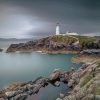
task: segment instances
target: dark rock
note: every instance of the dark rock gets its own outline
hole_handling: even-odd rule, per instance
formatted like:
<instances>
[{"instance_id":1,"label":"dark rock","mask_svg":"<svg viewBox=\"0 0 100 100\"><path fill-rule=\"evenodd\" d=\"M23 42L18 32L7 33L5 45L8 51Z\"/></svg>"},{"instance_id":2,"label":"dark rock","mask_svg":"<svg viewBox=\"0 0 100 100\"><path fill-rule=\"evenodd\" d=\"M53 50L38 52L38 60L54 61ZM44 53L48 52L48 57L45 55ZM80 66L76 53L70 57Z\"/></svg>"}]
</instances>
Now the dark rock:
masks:
<instances>
[{"instance_id":1,"label":"dark rock","mask_svg":"<svg viewBox=\"0 0 100 100\"><path fill-rule=\"evenodd\" d=\"M4 50L0 48L0 52L2 52Z\"/></svg>"},{"instance_id":2,"label":"dark rock","mask_svg":"<svg viewBox=\"0 0 100 100\"><path fill-rule=\"evenodd\" d=\"M16 96L12 99L15 100L25 100L26 99L28 95L26 94L20 94Z\"/></svg>"},{"instance_id":3,"label":"dark rock","mask_svg":"<svg viewBox=\"0 0 100 100\"><path fill-rule=\"evenodd\" d=\"M34 86L33 93L38 93L40 89L42 86L40 85L35 84Z\"/></svg>"},{"instance_id":4,"label":"dark rock","mask_svg":"<svg viewBox=\"0 0 100 100\"><path fill-rule=\"evenodd\" d=\"M37 79L36 84L42 84L40 85L45 86L46 82L47 84L47 79L43 78L42 78L38 80Z\"/></svg>"}]
</instances>

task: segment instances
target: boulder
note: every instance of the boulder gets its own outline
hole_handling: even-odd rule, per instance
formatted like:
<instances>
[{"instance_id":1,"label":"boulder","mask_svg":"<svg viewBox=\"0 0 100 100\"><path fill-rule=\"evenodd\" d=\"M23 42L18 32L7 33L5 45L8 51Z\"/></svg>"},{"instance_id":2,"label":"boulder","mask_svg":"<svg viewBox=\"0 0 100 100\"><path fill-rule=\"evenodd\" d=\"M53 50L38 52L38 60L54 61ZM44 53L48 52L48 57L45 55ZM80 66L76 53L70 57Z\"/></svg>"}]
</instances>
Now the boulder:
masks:
<instances>
[{"instance_id":1,"label":"boulder","mask_svg":"<svg viewBox=\"0 0 100 100\"><path fill-rule=\"evenodd\" d=\"M71 79L70 79L68 83L68 87L73 87L73 86L75 82L75 80Z\"/></svg>"},{"instance_id":2,"label":"boulder","mask_svg":"<svg viewBox=\"0 0 100 100\"><path fill-rule=\"evenodd\" d=\"M50 80L57 80L55 79L59 78L60 74L60 70L59 69L55 69L50 76Z\"/></svg>"},{"instance_id":3,"label":"boulder","mask_svg":"<svg viewBox=\"0 0 100 100\"><path fill-rule=\"evenodd\" d=\"M7 92L4 94L8 97L13 97L15 93L15 91L9 91L11 92Z\"/></svg>"}]
</instances>

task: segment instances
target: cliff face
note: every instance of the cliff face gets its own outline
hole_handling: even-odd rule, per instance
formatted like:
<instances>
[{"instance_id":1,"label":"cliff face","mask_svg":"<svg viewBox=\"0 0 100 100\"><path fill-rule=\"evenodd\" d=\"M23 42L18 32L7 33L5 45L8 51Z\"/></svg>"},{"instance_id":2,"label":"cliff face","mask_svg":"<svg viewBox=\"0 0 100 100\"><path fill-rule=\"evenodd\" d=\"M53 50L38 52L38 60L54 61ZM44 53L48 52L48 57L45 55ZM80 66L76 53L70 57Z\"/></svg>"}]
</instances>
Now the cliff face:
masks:
<instances>
[{"instance_id":1,"label":"cliff face","mask_svg":"<svg viewBox=\"0 0 100 100\"><path fill-rule=\"evenodd\" d=\"M98 38L93 38L83 37L79 36L81 37L76 36L78 37L73 36L69 36L57 35L52 35L54 36L50 36L45 38L40 39L27 42L26 43L12 44L10 46L7 50L7 52L11 52L22 51L36 51L51 52L55 52L59 53L62 52L66 53L66 51L69 52L74 52L72 51L78 52L84 49L100 49L100 39Z\"/></svg>"},{"instance_id":2,"label":"cliff face","mask_svg":"<svg viewBox=\"0 0 100 100\"><path fill-rule=\"evenodd\" d=\"M45 51L43 52L48 51L46 52L51 51L66 50L78 50L77 46L73 44L78 41L74 38L66 36L50 36L48 37L36 40L30 41L26 43L12 44L10 46L7 50L7 52L11 52L22 51Z\"/></svg>"}]
</instances>

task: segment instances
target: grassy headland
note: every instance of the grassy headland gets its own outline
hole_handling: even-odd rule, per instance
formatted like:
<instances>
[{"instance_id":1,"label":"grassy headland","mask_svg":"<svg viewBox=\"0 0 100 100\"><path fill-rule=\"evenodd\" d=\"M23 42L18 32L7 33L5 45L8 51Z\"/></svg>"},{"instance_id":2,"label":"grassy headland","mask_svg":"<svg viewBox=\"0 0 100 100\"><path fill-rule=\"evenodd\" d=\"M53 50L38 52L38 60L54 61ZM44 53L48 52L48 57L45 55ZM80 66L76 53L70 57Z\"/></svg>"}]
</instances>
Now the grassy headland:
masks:
<instances>
[{"instance_id":1,"label":"grassy headland","mask_svg":"<svg viewBox=\"0 0 100 100\"><path fill-rule=\"evenodd\" d=\"M77 52L78 53L83 50L88 49L100 49L100 37L93 37L79 36L75 36L59 35L53 35L51 36L50 36L43 38L27 42L26 43L12 44L10 46L7 50L7 52L10 52L23 51L21 52L26 51L31 51L29 52L36 51L40 51L48 53L69 53L73 52L71 53L75 52L75 53Z\"/></svg>"}]
</instances>

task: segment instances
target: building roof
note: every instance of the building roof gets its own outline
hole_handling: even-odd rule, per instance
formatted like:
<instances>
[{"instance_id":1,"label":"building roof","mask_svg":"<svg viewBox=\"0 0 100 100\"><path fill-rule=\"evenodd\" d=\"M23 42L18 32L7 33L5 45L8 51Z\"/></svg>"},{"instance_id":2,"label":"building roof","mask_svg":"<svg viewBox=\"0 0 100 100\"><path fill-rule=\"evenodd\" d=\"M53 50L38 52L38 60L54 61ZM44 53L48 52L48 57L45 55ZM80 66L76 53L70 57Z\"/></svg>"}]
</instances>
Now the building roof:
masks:
<instances>
[{"instance_id":1,"label":"building roof","mask_svg":"<svg viewBox=\"0 0 100 100\"><path fill-rule=\"evenodd\" d=\"M78 33L72 32L66 32L67 35L80 35Z\"/></svg>"}]
</instances>

